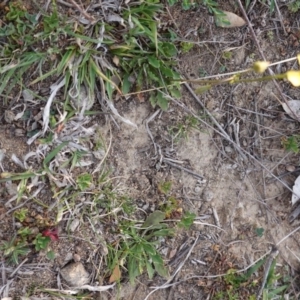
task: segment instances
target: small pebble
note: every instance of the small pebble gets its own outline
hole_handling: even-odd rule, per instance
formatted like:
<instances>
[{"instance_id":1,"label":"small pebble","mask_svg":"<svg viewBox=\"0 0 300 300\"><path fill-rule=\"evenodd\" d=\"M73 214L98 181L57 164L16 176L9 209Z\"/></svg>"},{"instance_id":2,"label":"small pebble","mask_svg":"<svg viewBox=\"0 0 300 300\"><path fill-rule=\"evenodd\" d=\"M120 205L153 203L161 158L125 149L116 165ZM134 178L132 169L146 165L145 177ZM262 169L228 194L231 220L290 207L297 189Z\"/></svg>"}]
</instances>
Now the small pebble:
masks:
<instances>
[{"instance_id":1,"label":"small pebble","mask_svg":"<svg viewBox=\"0 0 300 300\"><path fill-rule=\"evenodd\" d=\"M81 262L73 262L68 264L60 270L60 273L63 279L71 286L81 286L89 283L89 274L86 270Z\"/></svg>"},{"instance_id":2,"label":"small pebble","mask_svg":"<svg viewBox=\"0 0 300 300\"><path fill-rule=\"evenodd\" d=\"M77 218L75 218L71 223L69 227L69 229L71 232L75 232L75 231L79 225L80 224L80 220Z\"/></svg>"},{"instance_id":3,"label":"small pebble","mask_svg":"<svg viewBox=\"0 0 300 300\"><path fill-rule=\"evenodd\" d=\"M75 262L79 262L81 259L80 255L76 253L73 254L73 259Z\"/></svg>"},{"instance_id":4,"label":"small pebble","mask_svg":"<svg viewBox=\"0 0 300 300\"><path fill-rule=\"evenodd\" d=\"M6 122L10 124L11 123L13 122L15 118L15 114L11 111L9 110L5 110L4 114L4 118Z\"/></svg>"},{"instance_id":5,"label":"small pebble","mask_svg":"<svg viewBox=\"0 0 300 300\"><path fill-rule=\"evenodd\" d=\"M201 188L199 186L196 186L194 192L198 194L199 192L200 194Z\"/></svg>"},{"instance_id":6,"label":"small pebble","mask_svg":"<svg viewBox=\"0 0 300 300\"><path fill-rule=\"evenodd\" d=\"M229 146L226 146L225 148L225 152L230 153L232 153L233 149Z\"/></svg>"},{"instance_id":7,"label":"small pebble","mask_svg":"<svg viewBox=\"0 0 300 300\"><path fill-rule=\"evenodd\" d=\"M16 128L14 134L16 135L14 136L20 137L25 136L25 130L21 128Z\"/></svg>"},{"instance_id":8,"label":"small pebble","mask_svg":"<svg viewBox=\"0 0 300 300\"><path fill-rule=\"evenodd\" d=\"M148 210L150 205L151 204L147 203L143 205L142 208L142 209L146 211L147 210Z\"/></svg>"},{"instance_id":9,"label":"small pebble","mask_svg":"<svg viewBox=\"0 0 300 300\"><path fill-rule=\"evenodd\" d=\"M292 172L295 171L296 167L295 169L295 166L291 165L287 165L286 168L286 169L288 172Z\"/></svg>"}]
</instances>

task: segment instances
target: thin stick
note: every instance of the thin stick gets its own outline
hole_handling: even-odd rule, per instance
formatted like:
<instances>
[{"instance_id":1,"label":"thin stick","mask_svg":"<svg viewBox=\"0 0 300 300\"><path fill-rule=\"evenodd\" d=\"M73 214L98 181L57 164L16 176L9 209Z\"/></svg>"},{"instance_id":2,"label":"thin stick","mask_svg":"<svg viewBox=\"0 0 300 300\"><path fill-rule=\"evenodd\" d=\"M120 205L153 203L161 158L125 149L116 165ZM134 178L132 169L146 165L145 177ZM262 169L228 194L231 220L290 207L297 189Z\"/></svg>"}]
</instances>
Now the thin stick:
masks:
<instances>
[{"instance_id":1,"label":"thin stick","mask_svg":"<svg viewBox=\"0 0 300 300\"><path fill-rule=\"evenodd\" d=\"M201 222L195 221L194 220L193 224L197 224L207 226L216 228L224 232L227 232L219 226L208 223Z\"/></svg>"},{"instance_id":2,"label":"thin stick","mask_svg":"<svg viewBox=\"0 0 300 300\"><path fill-rule=\"evenodd\" d=\"M276 0L274 0L274 1L276 8L279 18L280 22L284 32L285 36L286 36L288 35L285 29L284 22L283 23L283 18L278 5Z\"/></svg>"},{"instance_id":3,"label":"thin stick","mask_svg":"<svg viewBox=\"0 0 300 300\"><path fill-rule=\"evenodd\" d=\"M300 226L298 227L291 232L279 241L276 245L277 247L279 245L289 237L299 230L300 228Z\"/></svg>"},{"instance_id":4,"label":"thin stick","mask_svg":"<svg viewBox=\"0 0 300 300\"><path fill-rule=\"evenodd\" d=\"M146 129L154 146L155 154L156 156L157 152L157 146L155 142L154 141L153 135L152 134L149 128L149 122L150 122L157 116L160 111L160 109L158 109L155 113L148 118L145 123L146 125Z\"/></svg>"},{"instance_id":5,"label":"thin stick","mask_svg":"<svg viewBox=\"0 0 300 300\"><path fill-rule=\"evenodd\" d=\"M203 179L204 179L204 177L186 168L172 162L168 159L166 158L162 158L162 161L167 164L169 164L169 165L184 171L198 178Z\"/></svg>"},{"instance_id":6,"label":"thin stick","mask_svg":"<svg viewBox=\"0 0 300 300\"><path fill-rule=\"evenodd\" d=\"M58 3L70 8L71 8L75 7L71 4L62 0L57 0L57 4Z\"/></svg>"},{"instance_id":7,"label":"thin stick","mask_svg":"<svg viewBox=\"0 0 300 300\"><path fill-rule=\"evenodd\" d=\"M213 214L217 227L221 229L221 227L217 211L215 207L212 207L213 213Z\"/></svg>"},{"instance_id":8,"label":"thin stick","mask_svg":"<svg viewBox=\"0 0 300 300\"><path fill-rule=\"evenodd\" d=\"M77 9L78 10L82 13L82 15L86 17L87 19L91 21L95 21L95 19L90 15L79 5L73 0L69 0L69 2L71 2Z\"/></svg>"},{"instance_id":9,"label":"thin stick","mask_svg":"<svg viewBox=\"0 0 300 300\"><path fill-rule=\"evenodd\" d=\"M17 267L12 273L12 274L9 275L9 278L12 278L17 272L28 260L28 258L25 258Z\"/></svg>"}]
</instances>

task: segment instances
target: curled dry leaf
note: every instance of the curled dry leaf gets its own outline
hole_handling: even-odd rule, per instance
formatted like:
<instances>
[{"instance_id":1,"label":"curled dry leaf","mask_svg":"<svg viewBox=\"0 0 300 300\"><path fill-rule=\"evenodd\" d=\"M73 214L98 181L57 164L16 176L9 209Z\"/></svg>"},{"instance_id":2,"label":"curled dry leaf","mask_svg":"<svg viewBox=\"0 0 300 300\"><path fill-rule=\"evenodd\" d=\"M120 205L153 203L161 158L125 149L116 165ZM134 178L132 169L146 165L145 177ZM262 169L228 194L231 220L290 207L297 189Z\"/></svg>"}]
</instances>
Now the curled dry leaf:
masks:
<instances>
[{"instance_id":1,"label":"curled dry leaf","mask_svg":"<svg viewBox=\"0 0 300 300\"><path fill-rule=\"evenodd\" d=\"M244 26L247 23L242 18L235 14L231 12L226 11L222 11L224 15L215 15L215 18L216 26L226 28L231 28Z\"/></svg>"},{"instance_id":2,"label":"curled dry leaf","mask_svg":"<svg viewBox=\"0 0 300 300\"><path fill-rule=\"evenodd\" d=\"M300 100L290 100L286 102L288 103L283 103L282 106L285 112L292 118L298 121L300 121Z\"/></svg>"}]
</instances>

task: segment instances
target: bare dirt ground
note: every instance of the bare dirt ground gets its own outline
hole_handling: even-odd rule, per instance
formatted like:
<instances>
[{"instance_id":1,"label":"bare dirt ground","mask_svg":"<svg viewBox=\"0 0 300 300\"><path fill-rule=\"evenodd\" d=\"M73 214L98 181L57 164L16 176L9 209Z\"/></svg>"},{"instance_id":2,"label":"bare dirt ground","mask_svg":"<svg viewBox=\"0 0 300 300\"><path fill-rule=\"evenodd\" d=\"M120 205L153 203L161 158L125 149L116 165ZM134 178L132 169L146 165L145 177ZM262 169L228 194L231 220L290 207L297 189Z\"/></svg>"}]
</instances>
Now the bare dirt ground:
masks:
<instances>
[{"instance_id":1,"label":"bare dirt ground","mask_svg":"<svg viewBox=\"0 0 300 300\"><path fill-rule=\"evenodd\" d=\"M119 123L119 127L112 122L100 126L101 133L109 149L106 163L109 167L119 192L125 192L141 211L141 218L159 208L168 200L158 189L159 183L168 181L172 183L171 194L180 201L180 206L183 210L195 213L197 217L190 230L179 230L175 237L164 240L160 249L172 275L184 260L180 270L170 283L175 285L158 290L148 297L153 288L164 284L165 280L158 276L151 281L144 274L133 287L125 280L106 292L88 292L89 299L183 299L228 299L214 297L227 286L222 280L222 275L231 269L243 270L268 253L272 245L276 245L279 251L277 271L297 281L298 259L300 233L296 232L288 238L283 239L299 225L299 220L289 223L291 191L287 187L291 188L298 173L299 156L286 151L281 144L283 138L299 132L299 123L285 114L278 100L281 96L273 82L215 87L199 97L205 108L201 107L188 89L184 86L181 102L186 110L171 100L169 110L156 112L146 100L142 102L134 97L127 100L119 99L115 105L121 115L135 123L138 129ZM261 58L248 26L227 29L217 28L211 20L211 16L202 8L184 12L179 6L173 6L165 17L181 39L197 42L191 51L178 57L178 67L181 75L189 79L247 68L253 62ZM93 269L95 255L99 258L103 253L97 240L98 236L86 220L82 220L80 225L73 234L67 235L64 222L60 226L62 239L54 245L56 260L48 261L43 252L30 256L18 273L7 267L6 276L2 276L3 286L8 292L3 296L19 299L62 299L62 296L40 292L40 288L58 288L58 270L77 253L88 272ZM299 42L295 42L293 33L298 27L299 12L291 15L285 7L281 8L282 17L275 12L270 18L268 6L257 3L248 15L263 53L268 61L275 61L294 56L299 50ZM2 166L6 172L19 171L10 159L12 152L19 157L28 152L24 137L15 137L10 125L3 121L0 137L1 149L7 154ZM0 238L5 241L14 233L5 200L9 198L3 188L0 209ZM196 128L188 129L187 137L175 138L172 129L180 127L192 113L199 118ZM242 150L238 148L216 132L216 127L208 115L207 110L215 118L221 127ZM299 90L281 82L281 86L284 96L299 100ZM259 289L264 272L257 272L258 284L252 289L241 287L245 300ZM221 8L241 15L237 5L225 2L220 4ZM98 285L107 285L107 275L99 278ZM99 225L98 234L103 234L109 224ZM41 197L52 197L46 189ZM299 295L294 285L294 300ZM291 63L282 67L288 69L292 67ZM189 83L193 90L198 84ZM224 53L231 53L230 57L225 58ZM35 203L31 209L39 210ZM2 107L2 116L6 108Z\"/></svg>"}]
</instances>

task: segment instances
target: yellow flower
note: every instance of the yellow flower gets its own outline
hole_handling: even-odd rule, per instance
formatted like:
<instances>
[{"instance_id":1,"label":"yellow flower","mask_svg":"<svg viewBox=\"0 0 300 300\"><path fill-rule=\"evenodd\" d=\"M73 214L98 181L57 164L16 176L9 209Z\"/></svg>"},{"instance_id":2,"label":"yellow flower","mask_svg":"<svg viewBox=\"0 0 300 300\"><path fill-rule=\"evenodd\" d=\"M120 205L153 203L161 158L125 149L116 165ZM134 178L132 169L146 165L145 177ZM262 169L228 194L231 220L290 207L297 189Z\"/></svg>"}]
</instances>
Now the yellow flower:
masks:
<instances>
[{"instance_id":1,"label":"yellow flower","mask_svg":"<svg viewBox=\"0 0 300 300\"><path fill-rule=\"evenodd\" d=\"M270 64L270 62L264 61L258 61L254 63L253 66L253 70L258 73L264 73L266 69L267 69Z\"/></svg>"},{"instance_id":2,"label":"yellow flower","mask_svg":"<svg viewBox=\"0 0 300 300\"><path fill-rule=\"evenodd\" d=\"M287 79L293 86L298 87L300 86L300 71L291 70L286 72L286 77Z\"/></svg>"}]
</instances>

